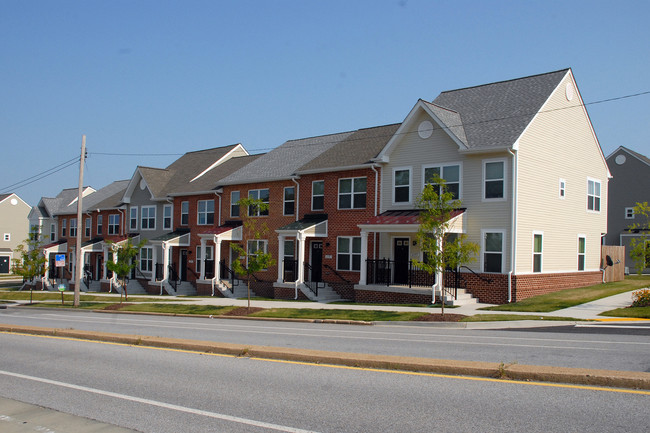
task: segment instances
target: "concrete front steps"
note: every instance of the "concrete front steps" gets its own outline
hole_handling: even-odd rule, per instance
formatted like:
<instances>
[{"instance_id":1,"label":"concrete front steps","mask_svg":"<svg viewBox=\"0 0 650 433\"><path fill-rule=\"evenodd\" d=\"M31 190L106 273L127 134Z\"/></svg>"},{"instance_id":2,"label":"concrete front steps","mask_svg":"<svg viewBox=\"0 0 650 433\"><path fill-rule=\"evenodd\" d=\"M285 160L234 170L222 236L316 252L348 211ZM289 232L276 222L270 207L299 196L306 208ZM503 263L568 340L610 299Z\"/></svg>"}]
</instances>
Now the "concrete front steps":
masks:
<instances>
[{"instance_id":1,"label":"concrete front steps","mask_svg":"<svg viewBox=\"0 0 650 433\"><path fill-rule=\"evenodd\" d=\"M457 291L457 296L455 300L452 296L446 294L445 299L445 305L457 306L475 304L479 301L464 289L459 288ZM440 291L436 291L436 297L439 298L440 296Z\"/></svg>"},{"instance_id":2,"label":"concrete front steps","mask_svg":"<svg viewBox=\"0 0 650 433\"><path fill-rule=\"evenodd\" d=\"M300 290L311 300L317 302L327 303L334 302L342 300L339 294L333 290L330 286L326 285L318 288L318 296L315 295L305 284L299 286Z\"/></svg>"}]
</instances>

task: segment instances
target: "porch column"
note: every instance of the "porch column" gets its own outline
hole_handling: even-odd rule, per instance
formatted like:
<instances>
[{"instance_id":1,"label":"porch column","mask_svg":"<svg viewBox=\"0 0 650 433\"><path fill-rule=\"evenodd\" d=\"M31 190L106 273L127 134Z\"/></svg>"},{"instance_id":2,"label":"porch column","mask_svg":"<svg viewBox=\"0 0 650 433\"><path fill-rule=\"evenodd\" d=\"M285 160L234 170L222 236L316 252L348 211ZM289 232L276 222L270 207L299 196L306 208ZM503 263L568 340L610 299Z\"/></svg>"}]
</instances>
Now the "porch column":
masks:
<instances>
[{"instance_id":1,"label":"porch column","mask_svg":"<svg viewBox=\"0 0 650 433\"><path fill-rule=\"evenodd\" d=\"M304 232L298 232L296 238L298 242L298 261L297 265L298 269L298 274L297 283L300 284L304 283L304 264L305 246L306 238Z\"/></svg>"},{"instance_id":2,"label":"porch column","mask_svg":"<svg viewBox=\"0 0 650 433\"><path fill-rule=\"evenodd\" d=\"M150 279L150 283L155 283L156 279L157 258L157 252L158 248L154 243L152 250L152 262L153 266L151 275Z\"/></svg>"},{"instance_id":3,"label":"porch column","mask_svg":"<svg viewBox=\"0 0 650 433\"><path fill-rule=\"evenodd\" d=\"M168 267L169 269L170 255L170 249L168 245L164 242L162 244L163 266L163 279L164 281L168 281L169 277L169 272Z\"/></svg>"},{"instance_id":4,"label":"porch column","mask_svg":"<svg viewBox=\"0 0 650 433\"><path fill-rule=\"evenodd\" d=\"M70 254L71 261L72 267L71 277L70 282L74 283L75 282L76 272L76 251L72 251Z\"/></svg>"},{"instance_id":5,"label":"porch column","mask_svg":"<svg viewBox=\"0 0 650 433\"><path fill-rule=\"evenodd\" d=\"M368 247L368 232L364 230L361 230L361 265L359 281L359 285L367 285L367 269Z\"/></svg>"},{"instance_id":6,"label":"porch column","mask_svg":"<svg viewBox=\"0 0 650 433\"><path fill-rule=\"evenodd\" d=\"M201 248L200 252L201 257L200 258L201 262L200 279L201 280L205 280L205 276L206 250L206 240L205 238L201 238L200 243Z\"/></svg>"},{"instance_id":7,"label":"porch column","mask_svg":"<svg viewBox=\"0 0 650 433\"><path fill-rule=\"evenodd\" d=\"M287 238L283 235L279 235L278 238L278 277L277 282L282 284L283 280L284 262L283 263L284 253L284 246L285 238Z\"/></svg>"},{"instance_id":8,"label":"porch column","mask_svg":"<svg viewBox=\"0 0 650 433\"><path fill-rule=\"evenodd\" d=\"M117 263L118 259L117 252L117 248L113 249L112 258L113 263ZM117 273L113 272L112 280L117 281Z\"/></svg>"},{"instance_id":9,"label":"porch column","mask_svg":"<svg viewBox=\"0 0 650 433\"><path fill-rule=\"evenodd\" d=\"M214 239L215 246L215 250L213 255L214 259L214 277L216 281L220 281L221 277L220 273L221 269L220 270L221 252L222 240L219 236L215 236Z\"/></svg>"},{"instance_id":10,"label":"porch column","mask_svg":"<svg viewBox=\"0 0 650 433\"><path fill-rule=\"evenodd\" d=\"M46 278L47 280L49 273L48 274L49 269L49 262L50 264L49 255L47 251L47 250L42 251L42 252L46 259L44 265L44 272L42 276L42 278Z\"/></svg>"},{"instance_id":11,"label":"porch column","mask_svg":"<svg viewBox=\"0 0 650 433\"><path fill-rule=\"evenodd\" d=\"M107 279L107 269L106 265L108 257L109 249L107 244L104 244L102 248L103 259L102 262L101 279L103 280Z\"/></svg>"}]
</instances>

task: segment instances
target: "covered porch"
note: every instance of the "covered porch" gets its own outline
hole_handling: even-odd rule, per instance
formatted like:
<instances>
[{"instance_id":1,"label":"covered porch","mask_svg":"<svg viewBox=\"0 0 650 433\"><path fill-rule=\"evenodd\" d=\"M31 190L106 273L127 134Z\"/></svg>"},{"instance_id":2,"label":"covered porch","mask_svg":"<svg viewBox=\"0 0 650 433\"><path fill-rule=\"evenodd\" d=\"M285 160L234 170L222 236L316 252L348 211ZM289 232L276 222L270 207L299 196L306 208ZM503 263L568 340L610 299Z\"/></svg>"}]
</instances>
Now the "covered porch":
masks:
<instances>
[{"instance_id":1,"label":"covered porch","mask_svg":"<svg viewBox=\"0 0 650 433\"><path fill-rule=\"evenodd\" d=\"M234 288L236 277L230 266L233 259L232 255L229 257L228 264L222 256L222 250L223 242L236 242L242 240L242 232L243 230L241 221L232 221L218 227L210 229L198 234L200 241L200 245L197 259L200 264L199 273L197 284L211 284L212 296L214 296L214 290L215 284L221 291L230 290L234 292ZM230 281L227 286L221 281Z\"/></svg>"}]
</instances>

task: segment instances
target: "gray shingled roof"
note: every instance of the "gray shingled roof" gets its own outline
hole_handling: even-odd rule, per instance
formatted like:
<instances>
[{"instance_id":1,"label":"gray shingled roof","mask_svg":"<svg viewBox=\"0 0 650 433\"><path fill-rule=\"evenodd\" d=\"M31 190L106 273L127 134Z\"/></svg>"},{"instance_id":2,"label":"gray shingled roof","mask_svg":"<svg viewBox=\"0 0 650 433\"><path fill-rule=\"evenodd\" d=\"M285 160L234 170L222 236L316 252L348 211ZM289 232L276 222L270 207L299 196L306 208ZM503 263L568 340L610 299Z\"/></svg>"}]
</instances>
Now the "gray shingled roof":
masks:
<instances>
[{"instance_id":1,"label":"gray shingled roof","mask_svg":"<svg viewBox=\"0 0 650 433\"><path fill-rule=\"evenodd\" d=\"M174 172L168 169L164 169L139 166L138 169L154 198L160 198L166 196L167 189L167 185L173 177Z\"/></svg>"},{"instance_id":2,"label":"gray shingled roof","mask_svg":"<svg viewBox=\"0 0 650 433\"><path fill-rule=\"evenodd\" d=\"M88 204L84 198L83 205L84 210L95 210L114 209L122 205L122 199L125 191L130 181L131 180L123 180L119 181L116 181L92 194L89 198L93 200L88 200Z\"/></svg>"},{"instance_id":3,"label":"gray shingled roof","mask_svg":"<svg viewBox=\"0 0 650 433\"><path fill-rule=\"evenodd\" d=\"M1 202L11 195L13 193L8 193L4 194L0 194L0 202Z\"/></svg>"},{"instance_id":4,"label":"gray shingled roof","mask_svg":"<svg viewBox=\"0 0 650 433\"><path fill-rule=\"evenodd\" d=\"M239 170L221 180L220 185L242 184L273 180L288 179L301 167L353 134L353 132L341 133L288 141L257 159Z\"/></svg>"},{"instance_id":5,"label":"gray shingled roof","mask_svg":"<svg viewBox=\"0 0 650 433\"><path fill-rule=\"evenodd\" d=\"M559 71L478 86L443 92L433 101L434 105L456 112L460 117L466 137L466 143L469 149L475 150L486 148L511 146L520 136L526 127L548 99L551 93L565 76L570 69L565 69ZM447 122L454 121L442 119ZM446 125L449 127L458 125Z\"/></svg>"},{"instance_id":6,"label":"gray shingled roof","mask_svg":"<svg viewBox=\"0 0 650 433\"><path fill-rule=\"evenodd\" d=\"M641 154L623 146L619 147L624 150L630 154L636 157L647 164L650 165L650 158L647 157ZM617 152L613 152L607 159L608 159L616 153Z\"/></svg>"},{"instance_id":7,"label":"gray shingled roof","mask_svg":"<svg viewBox=\"0 0 650 433\"><path fill-rule=\"evenodd\" d=\"M327 169L350 167L357 166L368 163L377 156L400 126L400 124L389 125L360 129L351 133L328 149L306 163L296 170L297 173Z\"/></svg>"}]
</instances>

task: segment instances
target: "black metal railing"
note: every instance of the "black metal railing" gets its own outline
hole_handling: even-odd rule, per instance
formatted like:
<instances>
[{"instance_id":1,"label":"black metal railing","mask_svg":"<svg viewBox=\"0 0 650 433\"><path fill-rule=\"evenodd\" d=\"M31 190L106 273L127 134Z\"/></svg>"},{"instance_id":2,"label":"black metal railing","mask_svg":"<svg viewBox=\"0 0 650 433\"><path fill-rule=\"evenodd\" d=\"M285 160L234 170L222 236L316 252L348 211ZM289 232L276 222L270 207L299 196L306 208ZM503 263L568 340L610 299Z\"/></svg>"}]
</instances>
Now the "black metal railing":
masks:
<instances>
[{"instance_id":1,"label":"black metal railing","mask_svg":"<svg viewBox=\"0 0 650 433\"><path fill-rule=\"evenodd\" d=\"M178 283L180 280L180 278L178 274L173 265L168 265L168 272L169 272L168 276L168 280L171 286L176 290Z\"/></svg>"},{"instance_id":2,"label":"black metal railing","mask_svg":"<svg viewBox=\"0 0 650 433\"><path fill-rule=\"evenodd\" d=\"M144 275L141 270L137 265L134 269L135 271L135 279L141 279L148 280L149 278Z\"/></svg>"},{"instance_id":3,"label":"black metal railing","mask_svg":"<svg viewBox=\"0 0 650 433\"><path fill-rule=\"evenodd\" d=\"M86 287L90 289L90 285L93 280L92 276L93 274L92 270L92 266L88 265L84 265L83 272L83 281Z\"/></svg>"},{"instance_id":4,"label":"black metal railing","mask_svg":"<svg viewBox=\"0 0 650 433\"><path fill-rule=\"evenodd\" d=\"M205 275L204 275L206 280L213 279L215 276L215 265L214 260L206 260L205 263Z\"/></svg>"},{"instance_id":5,"label":"black metal railing","mask_svg":"<svg viewBox=\"0 0 650 433\"><path fill-rule=\"evenodd\" d=\"M435 284L435 274L430 274L425 270L412 261L404 262L397 262L387 259L369 259L366 261L367 269L367 284L382 285L390 286L391 285L404 285L410 287L430 287Z\"/></svg>"},{"instance_id":6,"label":"black metal railing","mask_svg":"<svg viewBox=\"0 0 650 433\"><path fill-rule=\"evenodd\" d=\"M226 265L225 259L220 261L220 279L230 281L230 290L234 295L235 287L239 284L239 280L237 277L235 272Z\"/></svg>"},{"instance_id":7,"label":"black metal railing","mask_svg":"<svg viewBox=\"0 0 650 433\"><path fill-rule=\"evenodd\" d=\"M155 268L155 279L156 281L160 281L163 280L164 274L164 265L160 263L156 263Z\"/></svg>"},{"instance_id":8,"label":"black metal railing","mask_svg":"<svg viewBox=\"0 0 650 433\"><path fill-rule=\"evenodd\" d=\"M325 283L319 278L314 278L314 269L309 263L305 262L304 265L304 283L310 290L315 296L318 296L318 292L319 288L325 288Z\"/></svg>"},{"instance_id":9,"label":"black metal railing","mask_svg":"<svg viewBox=\"0 0 650 433\"><path fill-rule=\"evenodd\" d=\"M344 282L350 284L352 284L352 282L348 280L340 274L337 270L333 268L329 265L327 264L322 265L329 270L340 279Z\"/></svg>"}]
</instances>

